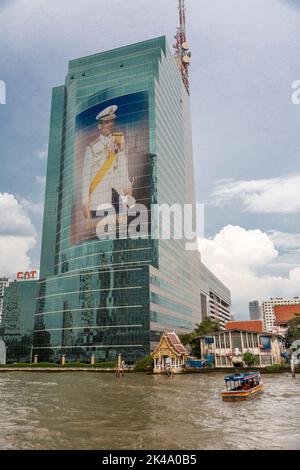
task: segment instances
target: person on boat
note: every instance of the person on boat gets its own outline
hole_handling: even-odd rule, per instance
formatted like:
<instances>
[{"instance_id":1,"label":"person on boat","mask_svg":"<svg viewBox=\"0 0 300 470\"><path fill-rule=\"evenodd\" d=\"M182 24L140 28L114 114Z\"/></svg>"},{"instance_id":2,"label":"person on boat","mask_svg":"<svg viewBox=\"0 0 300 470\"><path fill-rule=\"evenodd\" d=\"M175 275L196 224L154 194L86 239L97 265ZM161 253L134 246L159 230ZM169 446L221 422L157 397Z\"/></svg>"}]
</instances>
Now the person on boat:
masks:
<instances>
[{"instance_id":1,"label":"person on boat","mask_svg":"<svg viewBox=\"0 0 300 470\"><path fill-rule=\"evenodd\" d=\"M247 390L251 389L251 386L249 382L246 382L241 385L241 390Z\"/></svg>"}]
</instances>

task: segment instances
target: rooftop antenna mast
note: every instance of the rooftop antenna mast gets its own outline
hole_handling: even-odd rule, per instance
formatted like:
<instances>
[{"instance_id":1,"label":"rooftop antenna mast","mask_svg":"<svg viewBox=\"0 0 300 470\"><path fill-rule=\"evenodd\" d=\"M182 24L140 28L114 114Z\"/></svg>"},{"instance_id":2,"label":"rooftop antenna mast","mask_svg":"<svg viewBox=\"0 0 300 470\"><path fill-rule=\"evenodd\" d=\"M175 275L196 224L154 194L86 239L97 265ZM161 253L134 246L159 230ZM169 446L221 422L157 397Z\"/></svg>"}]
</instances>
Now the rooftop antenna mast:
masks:
<instances>
[{"instance_id":1,"label":"rooftop antenna mast","mask_svg":"<svg viewBox=\"0 0 300 470\"><path fill-rule=\"evenodd\" d=\"M176 41L174 45L175 53L175 59L178 67L182 76L182 79L188 93L189 93L189 67L191 60L191 53L189 50L189 45L187 41L186 34L185 4L185 0L179 0L179 9L180 25L177 29L177 32L175 37Z\"/></svg>"}]
</instances>

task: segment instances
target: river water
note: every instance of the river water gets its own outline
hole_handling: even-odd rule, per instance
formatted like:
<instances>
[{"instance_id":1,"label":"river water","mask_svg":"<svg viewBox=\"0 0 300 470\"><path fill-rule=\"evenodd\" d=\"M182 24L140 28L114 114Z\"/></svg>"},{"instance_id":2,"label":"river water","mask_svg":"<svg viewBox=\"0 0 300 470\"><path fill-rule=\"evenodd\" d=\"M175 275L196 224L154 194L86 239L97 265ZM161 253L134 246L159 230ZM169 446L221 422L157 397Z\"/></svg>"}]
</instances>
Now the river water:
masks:
<instances>
[{"instance_id":1,"label":"river water","mask_svg":"<svg viewBox=\"0 0 300 470\"><path fill-rule=\"evenodd\" d=\"M224 403L219 396L223 386L223 374L215 372L171 377L140 374L128 374L120 379L109 373L54 373L14 372L0 374L0 449L141 449L145 450L226 449L300 449L300 375L294 379L288 374L263 375L265 387L263 395L248 402Z\"/></svg>"}]
</instances>

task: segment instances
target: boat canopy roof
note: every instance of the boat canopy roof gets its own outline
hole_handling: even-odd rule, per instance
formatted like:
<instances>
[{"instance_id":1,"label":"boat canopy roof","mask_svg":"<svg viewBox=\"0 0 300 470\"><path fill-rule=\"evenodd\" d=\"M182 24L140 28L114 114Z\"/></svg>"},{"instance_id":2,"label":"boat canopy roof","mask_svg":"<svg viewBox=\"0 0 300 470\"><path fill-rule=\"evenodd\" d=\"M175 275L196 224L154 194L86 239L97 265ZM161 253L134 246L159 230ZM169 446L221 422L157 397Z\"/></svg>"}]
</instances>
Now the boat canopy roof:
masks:
<instances>
[{"instance_id":1,"label":"boat canopy roof","mask_svg":"<svg viewBox=\"0 0 300 470\"><path fill-rule=\"evenodd\" d=\"M240 382L246 381L253 378L257 378L260 376L259 372L251 372L249 373L234 374L230 375L224 377L225 382L232 381L242 381Z\"/></svg>"}]
</instances>

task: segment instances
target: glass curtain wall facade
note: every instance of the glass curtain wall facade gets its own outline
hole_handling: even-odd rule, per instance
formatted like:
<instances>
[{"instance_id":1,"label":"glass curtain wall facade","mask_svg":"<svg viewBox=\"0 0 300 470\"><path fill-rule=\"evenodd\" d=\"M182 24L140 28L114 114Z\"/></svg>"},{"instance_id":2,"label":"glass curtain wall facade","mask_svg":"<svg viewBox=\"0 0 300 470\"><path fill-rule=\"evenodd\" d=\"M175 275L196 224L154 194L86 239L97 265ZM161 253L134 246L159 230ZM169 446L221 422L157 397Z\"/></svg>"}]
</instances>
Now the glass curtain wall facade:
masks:
<instances>
[{"instance_id":1,"label":"glass curtain wall facade","mask_svg":"<svg viewBox=\"0 0 300 470\"><path fill-rule=\"evenodd\" d=\"M38 294L38 285L37 281L27 281L21 282L15 281L10 283L5 290L3 308L3 317L0 332L0 339L3 340L6 346L6 357L7 363L11 363L15 362L20 363L31 362L32 358L32 353L33 333L37 292Z\"/></svg>"},{"instance_id":2,"label":"glass curtain wall facade","mask_svg":"<svg viewBox=\"0 0 300 470\"><path fill-rule=\"evenodd\" d=\"M195 190L193 160L191 122L190 99L183 82L172 53L167 45L162 55L159 64L159 79L155 83L155 146L157 181L157 200L159 204L166 204L176 210L176 205L181 208L181 221L184 226L184 205L191 204L195 216ZM200 255L198 251L187 251L185 234L180 227L174 226L174 234L183 236L179 239L174 239L166 240L160 239L158 244L159 260L159 267L151 266L150 293L151 349L159 339L164 328L175 329L178 334L193 330L196 323L201 323L200 286ZM194 222L192 229L196 230Z\"/></svg>"},{"instance_id":3,"label":"glass curtain wall facade","mask_svg":"<svg viewBox=\"0 0 300 470\"><path fill-rule=\"evenodd\" d=\"M181 204L195 202L194 190L189 98L165 38L161 37L140 43L71 61L65 85L53 89L40 275L33 348L40 360L58 360L63 353L69 361L88 361L92 353L98 361L113 361L120 352L128 363L149 353L165 328L173 328L178 332L189 331L200 321L199 254L185 251L185 240L155 240L149 236L139 239L119 238L106 240L95 237L95 227L98 222L96 208L104 193L114 206L115 191L121 197L126 197L125 188L131 185L135 199L147 207L149 224L153 216L150 209L156 203ZM115 128L107 138L98 130L107 118L114 118ZM113 148L104 165L97 167L97 162L107 147L110 138ZM111 192L111 185L118 189Z\"/></svg>"}]
</instances>

